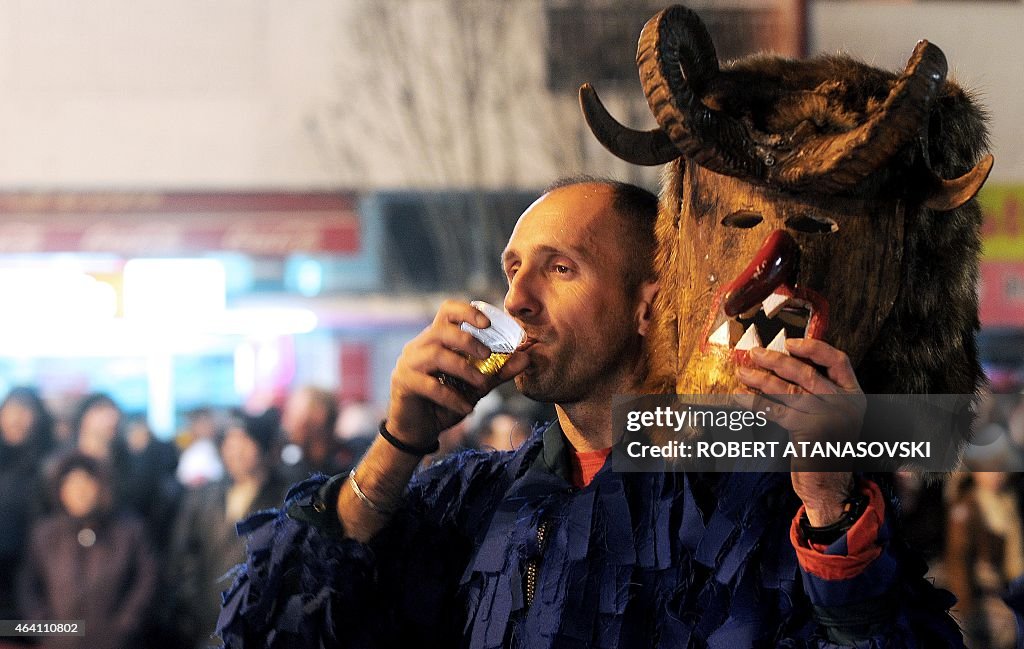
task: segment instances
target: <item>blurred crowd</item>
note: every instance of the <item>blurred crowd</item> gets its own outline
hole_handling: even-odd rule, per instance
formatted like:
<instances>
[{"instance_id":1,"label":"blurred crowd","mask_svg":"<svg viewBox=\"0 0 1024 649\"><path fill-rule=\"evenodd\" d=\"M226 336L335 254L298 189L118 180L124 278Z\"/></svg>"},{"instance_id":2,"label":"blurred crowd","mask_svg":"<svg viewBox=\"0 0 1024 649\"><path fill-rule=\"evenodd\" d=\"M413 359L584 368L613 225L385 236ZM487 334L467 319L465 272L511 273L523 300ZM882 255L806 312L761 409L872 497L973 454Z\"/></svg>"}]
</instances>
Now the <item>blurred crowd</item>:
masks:
<instances>
[{"instance_id":1,"label":"blurred crowd","mask_svg":"<svg viewBox=\"0 0 1024 649\"><path fill-rule=\"evenodd\" d=\"M85 396L64 420L55 419L34 388L13 388L0 403L0 620L83 620L88 636L44 640L44 646L106 648L210 647L222 591L230 584L232 567L244 559L244 543L235 533L235 523L253 512L280 505L288 486L316 472L333 474L350 470L373 440L382 413L366 403L339 404L332 392L308 385L292 392L282 406L258 414L201 407L187 413L185 426L171 442L156 439L143 416L127 416L113 399L101 393ZM1024 396L1017 390L1004 394L986 393L980 403L976 438L964 453L963 470L946 475L895 474L893 483L901 536L922 553L936 582L957 594L956 614L973 647L1011 647L1015 638L1013 618L998 596L1010 581L1024 575L1024 473ZM532 424L550 414L492 395L466 420L441 435L441 449L426 464L464 448L513 449L528 437ZM12 639L0 639L0 647L17 646Z\"/></svg>"},{"instance_id":2,"label":"blurred crowd","mask_svg":"<svg viewBox=\"0 0 1024 649\"><path fill-rule=\"evenodd\" d=\"M293 391L281 406L258 414L205 407L187 412L185 426L172 441L157 440L143 416L128 416L108 394L88 394L65 418L55 418L35 388L14 387L0 403L0 620L83 620L87 636L37 639L40 646L103 649L142 647L157 649L216 646L212 635L220 604L220 593L230 585L232 567L244 560L244 541L236 536L235 523L255 512L280 505L288 486L317 472L333 474L350 470L373 440L382 414L366 403L339 404L332 391L306 385ZM528 405L505 404L495 393L475 415L442 435L440 452L423 460L426 464L464 448L513 449L525 440L539 414ZM0 648L27 646L31 641L0 637Z\"/></svg>"},{"instance_id":3,"label":"blurred crowd","mask_svg":"<svg viewBox=\"0 0 1024 649\"><path fill-rule=\"evenodd\" d=\"M1004 393L985 392L980 399L974 437L964 451L960 470L944 475L897 472L892 482L897 508L898 532L910 546L917 549L928 563L930 576L939 585L952 591L958 600L952 611L966 634L968 647L1001 649L1015 647L1016 631L1013 614L1000 598L1008 583L1024 575L1024 474L1019 473L1024 465L1024 397L1018 388Z\"/></svg>"}]
</instances>

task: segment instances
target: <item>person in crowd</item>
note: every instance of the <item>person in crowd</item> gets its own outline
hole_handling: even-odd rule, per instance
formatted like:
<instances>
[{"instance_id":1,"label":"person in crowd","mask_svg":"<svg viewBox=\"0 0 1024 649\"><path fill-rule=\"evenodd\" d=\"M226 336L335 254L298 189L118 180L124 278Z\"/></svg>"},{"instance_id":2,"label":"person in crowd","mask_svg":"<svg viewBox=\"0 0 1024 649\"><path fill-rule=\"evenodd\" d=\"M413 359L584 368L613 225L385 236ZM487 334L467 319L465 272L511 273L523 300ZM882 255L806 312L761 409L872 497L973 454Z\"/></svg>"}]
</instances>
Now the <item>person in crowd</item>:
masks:
<instances>
[{"instance_id":1,"label":"person in crowd","mask_svg":"<svg viewBox=\"0 0 1024 649\"><path fill-rule=\"evenodd\" d=\"M246 563L226 599L218 627L227 647L711 647L962 646L960 633L948 612L949 595L935 590L889 539L885 500L875 482L841 473L629 473L612 471L607 458L616 439L611 416L612 395L638 392L645 374L643 340L650 330L657 287L652 264L657 198L640 188L608 181L575 181L554 186L522 215L501 258L509 284L504 308L526 328L526 340L493 378L478 373L466 357L486 359L491 351L460 328L461 322L487 328L487 318L467 303L447 301L427 328L404 348L393 373L388 413L372 446L352 474L309 480L292 489L284 511L253 517L243 527L250 544ZM468 416L481 396L513 377L524 396L556 404L557 419L513 452L463 452L413 476L423 456L436 450L438 434ZM787 340L788 355L766 350L750 353L754 366L736 373L745 385L768 394L848 394L864 405L848 356L818 339ZM859 433L864 410L827 408L785 412L787 429L804 440ZM470 388L459 392L440 375L458 378Z\"/></svg>"},{"instance_id":2,"label":"person in crowd","mask_svg":"<svg viewBox=\"0 0 1024 649\"><path fill-rule=\"evenodd\" d=\"M140 519L117 514L108 465L79 451L72 451L56 461L53 485L59 507L58 513L39 520L32 529L26 557L19 580L19 594L23 619L46 620L81 620L84 635L41 638L43 647L58 649L129 649L139 646L139 636L146 621L157 583L157 567Z\"/></svg>"},{"instance_id":3,"label":"person in crowd","mask_svg":"<svg viewBox=\"0 0 1024 649\"><path fill-rule=\"evenodd\" d=\"M130 455L124 435L124 418L122 409L112 397L106 393L96 392L87 395L78 402L71 420L72 433L70 449L62 449L47 462L44 472L52 483L54 462L70 450L92 458L104 465L107 476L111 481L114 501L119 508L127 508L137 515L142 516L140 509L135 507L135 495L131 493L129 481L130 467Z\"/></svg>"},{"instance_id":4,"label":"person in crowd","mask_svg":"<svg viewBox=\"0 0 1024 649\"><path fill-rule=\"evenodd\" d=\"M987 647L1002 649L1017 646L1014 616L1002 599L1009 583L1024 575L1024 519L1017 475L1007 471L1020 471L1021 463L1011 454L1011 445L1005 434L985 440L989 443L968 446L965 456L965 471L952 474L948 483L949 510L945 541L944 580L958 599L955 613L963 625L972 647Z\"/></svg>"},{"instance_id":5,"label":"person in crowd","mask_svg":"<svg viewBox=\"0 0 1024 649\"><path fill-rule=\"evenodd\" d=\"M467 418L440 432L437 437L438 445L437 450L424 456L420 465L425 468L441 461L446 458L460 453L468 449L475 448L475 440L471 434L470 422Z\"/></svg>"},{"instance_id":6,"label":"person in crowd","mask_svg":"<svg viewBox=\"0 0 1024 649\"><path fill-rule=\"evenodd\" d=\"M145 459L145 464L152 466L155 471L160 474L173 473L177 463L178 454L174 444L157 439L150 426L145 415L135 415L128 418L124 433L125 441L128 451L137 459Z\"/></svg>"},{"instance_id":7,"label":"person in crowd","mask_svg":"<svg viewBox=\"0 0 1024 649\"><path fill-rule=\"evenodd\" d=\"M338 410L337 398L330 391L307 384L297 389L290 394L284 407L282 418L282 427L286 436L286 445L281 453L286 476L293 481L304 479L314 473L334 474L349 468L343 462L341 446L334 433Z\"/></svg>"},{"instance_id":8,"label":"person in crowd","mask_svg":"<svg viewBox=\"0 0 1024 649\"><path fill-rule=\"evenodd\" d=\"M20 619L16 604L16 576L23 560L26 542L31 526L36 518L44 512L46 505L41 470L44 457L50 452L52 444L52 420L43 401L36 390L30 387L16 387L11 389L0 404L0 620Z\"/></svg>"},{"instance_id":9,"label":"person in crowd","mask_svg":"<svg viewBox=\"0 0 1024 649\"><path fill-rule=\"evenodd\" d=\"M369 447L377 433L377 426L383 414L378 407L363 401L345 403L341 408L335 424L335 436L339 443L339 451L336 456L342 471L355 466Z\"/></svg>"},{"instance_id":10,"label":"person in crowd","mask_svg":"<svg viewBox=\"0 0 1024 649\"><path fill-rule=\"evenodd\" d=\"M142 517L154 549L161 554L166 548L182 488L175 478L175 471L177 463L177 453L173 444L156 439L144 415L129 417L125 427L126 469L124 478L125 490L123 506Z\"/></svg>"},{"instance_id":11,"label":"person in crowd","mask_svg":"<svg viewBox=\"0 0 1024 649\"><path fill-rule=\"evenodd\" d=\"M481 422L476 435L478 447L485 450L489 449L503 451L515 450L525 442L532 429L529 421L522 417L512 413L503 411L499 411L489 415Z\"/></svg>"},{"instance_id":12,"label":"person in crowd","mask_svg":"<svg viewBox=\"0 0 1024 649\"><path fill-rule=\"evenodd\" d=\"M178 481L186 487L195 488L211 482L220 481L224 476L224 469L218 453L216 441L219 431L217 413L210 407L198 407L186 413L186 427L177 440L181 452L176 473Z\"/></svg>"},{"instance_id":13,"label":"person in crowd","mask_svg":"<svg viewBox=\"0 0 1024 649\"><path fill-rule=\"evenodd\" d=\"M85 396L78 406L72 421L72 441L78 451L101 462L123 467L127 450L125 446L123 437L120 433L122 422L122 411L115 401L108 395L101 393L95 393Z\"/></svg>"},{"instance_id":14,"label":"person in crowd","mask_svg":"<svg viewBox=\"0 0 1024 649\"><path fill-rule=\"evenodd\" d=\"M223 579L233 566L244 559L244 542L236 534L235 523L254 512L273 507L281 501L288 485L277 470L276 461L279 413L271 408L258 418L237 411L230 416L220 447L221 458L227 474L225 479L196 489L188 494L175 524L172 536L170 570L175 597L171 606L181 647L206 647L210 645L220 605L220 594L229 585Z\"/></svg>"}]
</instances>

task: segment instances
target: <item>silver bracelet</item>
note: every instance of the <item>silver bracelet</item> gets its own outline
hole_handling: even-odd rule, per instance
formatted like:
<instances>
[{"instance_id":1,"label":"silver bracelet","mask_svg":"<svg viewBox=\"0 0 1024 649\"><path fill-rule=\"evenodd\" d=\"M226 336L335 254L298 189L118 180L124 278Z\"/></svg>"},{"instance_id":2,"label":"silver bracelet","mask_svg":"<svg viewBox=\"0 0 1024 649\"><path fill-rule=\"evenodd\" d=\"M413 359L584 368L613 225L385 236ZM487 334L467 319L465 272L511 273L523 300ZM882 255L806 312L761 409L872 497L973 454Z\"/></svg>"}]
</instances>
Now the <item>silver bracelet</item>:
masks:
<instances>
[{"instance_id":1,"label":"silver bracelet","mask_svg":"<svg viewBox=\"0 0 1024 649\"><path fill-rule=\"evenodd\" d=\"M384 508L374 503L362 490L358 484L355 477L355 472L354 470L349 473L349 483L354 493L368 508L377 513L383 515L391 515L394 513L394 509L390 509Z\"/></svg>"}]
</instances>

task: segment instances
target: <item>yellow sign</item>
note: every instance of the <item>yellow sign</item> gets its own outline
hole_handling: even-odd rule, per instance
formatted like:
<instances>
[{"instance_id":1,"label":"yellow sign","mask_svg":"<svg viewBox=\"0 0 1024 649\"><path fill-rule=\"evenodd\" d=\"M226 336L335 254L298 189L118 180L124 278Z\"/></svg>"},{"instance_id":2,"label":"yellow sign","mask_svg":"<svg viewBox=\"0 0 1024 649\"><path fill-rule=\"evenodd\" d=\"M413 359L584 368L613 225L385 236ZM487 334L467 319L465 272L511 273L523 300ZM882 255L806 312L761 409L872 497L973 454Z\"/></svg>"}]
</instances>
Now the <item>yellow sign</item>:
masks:
<instances>
[{"instance_id":1,"label":"yellow sign","mask_svg":"<svg viewBox=\"0 0 1024 649\"><path fill-rule=\"evenodd\" d=\"M983 214L982 238L983 242L983 261L1024 261L1024 185L1001 185L988 183L979 194L978 198Z\"/></svg>"}]
</instances>

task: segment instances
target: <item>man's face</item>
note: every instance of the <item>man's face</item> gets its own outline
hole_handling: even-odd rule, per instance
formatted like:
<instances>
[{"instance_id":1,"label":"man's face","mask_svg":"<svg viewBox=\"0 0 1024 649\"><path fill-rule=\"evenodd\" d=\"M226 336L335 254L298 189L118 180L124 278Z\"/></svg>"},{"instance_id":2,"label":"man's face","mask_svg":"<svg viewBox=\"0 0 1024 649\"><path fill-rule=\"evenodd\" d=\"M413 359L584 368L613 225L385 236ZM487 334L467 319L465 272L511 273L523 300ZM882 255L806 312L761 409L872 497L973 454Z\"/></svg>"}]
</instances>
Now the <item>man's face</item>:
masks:
<instances>
[{"instance_id":1,"label":"man's face","mask_svg":"<svg viewBox=\"0 0 1024 649\"><path fill-rule=\"evenodd\" d=\"M603 185L585 184L559 188L541 197L521 217L501 258L509 286L504 308L523 325L528 337L524 348L530 359L530 366L515 379L518 389L529 398L562 405L595 398L607 398L632 386L640 349L634 299L626 295L624 272L627 261L620 245L625 226L611 209L612 191Z\"/></svg>"},{"instance_id":2,"label":"man's face","mask_svg":"<svg viewBox=\"0 0 1024 649\"><path fill-rule=\"evenodd\" d=\"M312 399L306 390L300 390L291 394L285 405L282 417L282 427L286 434L289 442L302 446L308 442L311 434L313 411Z\"/></svg>"}]
</instances>

